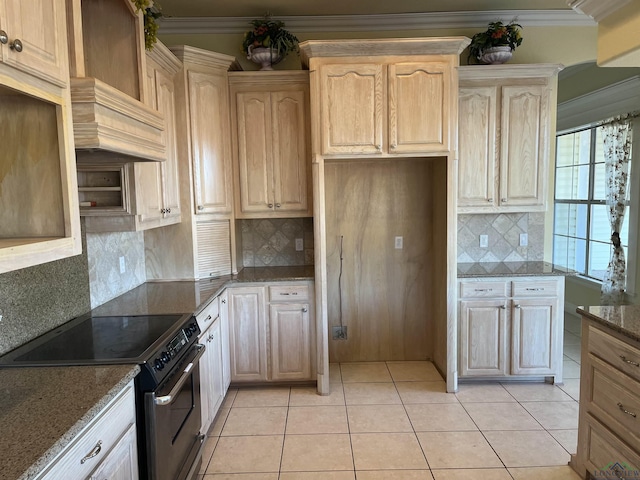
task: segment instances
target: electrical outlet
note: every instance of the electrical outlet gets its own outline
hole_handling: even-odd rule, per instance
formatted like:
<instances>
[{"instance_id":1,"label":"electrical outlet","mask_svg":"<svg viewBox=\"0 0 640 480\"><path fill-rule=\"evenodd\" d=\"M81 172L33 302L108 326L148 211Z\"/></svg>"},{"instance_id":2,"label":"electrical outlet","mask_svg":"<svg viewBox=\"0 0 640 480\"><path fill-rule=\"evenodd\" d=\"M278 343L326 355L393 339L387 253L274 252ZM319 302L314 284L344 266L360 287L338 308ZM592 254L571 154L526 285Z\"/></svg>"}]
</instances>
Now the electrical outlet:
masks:
<instances>
[{"instance_id":1,"label":"electrical outlet","mask_svg":"<svg viewBox=\"0 0 640 480\"><path fill-rule=\"evenodd\" d=\"M125 258L124 256L120 256L119 259L119 266L120 274L124 274L126 271Z\"/></svg>"},{"instance_id":2,"label":"electrical outlet","mask_svg":"<svg viewBox=\"0 0 640 480\"><path fill-rule=\"evenodd\" d=\"M523 247L528 245L528 234L526 233L521 233L519 237L519 246Z\"/></svg>"},{"instance_id":3,"label":"electrical outlet","mask_svg":"<svg viewBox=\"0 0 640 480\"><path fill-rule=\"evenodd\" d=\"M333 340L346 340L347 338L347 326L332 326L332 336Z\"/></svg>"},{"instance_id":4,"label":"electrical outlet","mask_svg":"<svg viewBox=\"0 0 640 480\"><path fill-rule=\"evenodd\" d=\"M487 248L488 246L488 235L480 235L479 238L479 246L482 248Z\"/></svg>"},{"instance_id":5,"label":"electrical outlet","mask_svg":"<svg viewBox=\"0 0 640 480\"><path fill-rule=\"evenodd\" d=\"M403 249L403 237L401 236L396 236L395 239L395 249Z\"/></svg>"},{"instance_id":6,"label":"electrical outlet","mask_svg":"<svg viewBox=\"0 0 640 480\"><path fill-rule=\"evenodd\" d=\"M2 322L3 316L4 314L2 309L0 309L0 322Z\"/></svg>"},{"instance_id":7,"label":"electrical outlet","mask_svg":"<svg viewBox=\"0 0 640 480\"><path fill-rule=\"evenodd\" d=\"M295 241L295 250L298 251L303 251L304 247L302 238L296 238Z\"/></svg>"}]
</instances>

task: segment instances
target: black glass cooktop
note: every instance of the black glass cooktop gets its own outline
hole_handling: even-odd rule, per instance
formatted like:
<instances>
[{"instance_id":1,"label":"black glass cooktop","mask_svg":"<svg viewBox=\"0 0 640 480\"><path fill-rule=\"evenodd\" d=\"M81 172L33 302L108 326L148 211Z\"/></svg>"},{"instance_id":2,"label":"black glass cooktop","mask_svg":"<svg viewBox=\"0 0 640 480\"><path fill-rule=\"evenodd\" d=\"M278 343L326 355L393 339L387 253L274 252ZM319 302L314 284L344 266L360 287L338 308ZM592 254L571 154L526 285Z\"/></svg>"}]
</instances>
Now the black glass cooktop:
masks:
<instances>
[{"instance_id":1,"label":"black glass cooktop","mask_svg":"<svg viewBox=\"0 0 640 480\"><path fill-rule=\"evenodd\" d=\"M0 362L7 365L14 364L81 364L104 363L142 363L149 360L151 356L158 348L162 348L182 325L184 315L144 315L135 316L80 317L26 344L4 357L0 358Z\"/></svg>"}]
</instances>

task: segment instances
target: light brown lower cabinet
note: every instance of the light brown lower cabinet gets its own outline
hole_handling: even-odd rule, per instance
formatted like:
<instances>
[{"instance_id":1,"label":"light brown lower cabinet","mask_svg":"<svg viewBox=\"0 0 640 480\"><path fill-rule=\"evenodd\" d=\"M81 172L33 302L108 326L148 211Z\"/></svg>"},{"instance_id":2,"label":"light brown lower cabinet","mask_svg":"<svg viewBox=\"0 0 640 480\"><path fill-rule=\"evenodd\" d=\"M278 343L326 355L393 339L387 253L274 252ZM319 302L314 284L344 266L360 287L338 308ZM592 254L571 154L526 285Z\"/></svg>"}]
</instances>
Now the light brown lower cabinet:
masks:
<instances>
[{"instance_id":1,"label":"light brown lower cabinet","mask_svg":"<svg viewBox=\"0 0 640 480\"><path fill-rule=\"evenodd\" d=\"M312 380L314 372L312 343L315 337L313 330L314 321L312 300L313 294L313 282L279 282L260 285L227 288L231 369L230 374L232 383L253 383Z\"/></svg>"}]
</instances>

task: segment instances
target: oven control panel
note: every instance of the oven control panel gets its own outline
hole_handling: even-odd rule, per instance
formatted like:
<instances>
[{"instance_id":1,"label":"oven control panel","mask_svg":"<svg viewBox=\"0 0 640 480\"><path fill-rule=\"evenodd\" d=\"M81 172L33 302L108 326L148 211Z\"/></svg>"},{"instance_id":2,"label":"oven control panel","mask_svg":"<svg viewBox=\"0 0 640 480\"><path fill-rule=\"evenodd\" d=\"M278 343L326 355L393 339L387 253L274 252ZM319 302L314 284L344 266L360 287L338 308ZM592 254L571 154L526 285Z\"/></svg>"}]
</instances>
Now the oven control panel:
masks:
<instances>
[{"instance_id":1,"label":"oven control panel","mask_svg":"<svg viewBox=\"0 0 640 480\"><path fill-rule=\"evenodd\" d=\"M153 368L158 372L164 369L175 359L179 356L181 351L192 343L200 332L199 328L194 318L188 325L184 326L157 356L153 362Z\"/></svg>"}]
</instances>

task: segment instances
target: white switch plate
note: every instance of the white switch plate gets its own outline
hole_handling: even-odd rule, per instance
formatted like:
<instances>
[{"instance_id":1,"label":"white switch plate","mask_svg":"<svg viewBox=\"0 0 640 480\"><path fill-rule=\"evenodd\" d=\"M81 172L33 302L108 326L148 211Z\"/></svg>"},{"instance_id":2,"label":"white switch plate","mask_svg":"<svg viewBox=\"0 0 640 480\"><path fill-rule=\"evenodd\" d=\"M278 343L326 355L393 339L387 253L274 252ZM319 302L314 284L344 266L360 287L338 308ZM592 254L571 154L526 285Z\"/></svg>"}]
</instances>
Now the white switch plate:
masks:
<instances>
[{"instance_id":1,"label":"white switch plate","mask_svg":"<svg viewBox=\"0 0 640 480\"><path fill-rule=\"evenodd\" d=\"M298 251L303 251L304 248L303 243L303 239L301 238L296 238L295 241L295 250Z\"/></svg>"},{"instance_id":2,"label":"white switch plate","mask_svg":"<svg viewBox=\"0 0 640 480\"><path fill-rule=\"evenodd\" d=\"M528 245L528 234L526 233L521 233L519 239L519 246L523 247Z\"/></svg>"},{"instance_id":3,"label":"white switch plate","mask_svg":"<svg viewBox=\"0 0 640 480\"><path fill-rule=\"evenodd\" d=\"M125 258L124 256L120 256L119 259L119 269L121 274L124 274L126 270L125 262Z\"/></svg>"},{"instance_id":4,"label":"white switch plate","mask_svg":"<svg viewBox=\"0 0 640 480\"><path fill-rule=\"evenodd\" d=\"M395 249L403 249L403 237L401 236L396 236L395 239Z\"/></svg>"},{"instance_id":5,"label":"white switch plate","mask_svg":"<svg viewBox=\"0 0 640 480\"><path fill-rule=\"evenodd\" d=\"M479 238L480 245L478 245L482 248L487 248L488 246L488 235L480 235Z\"/></svg>"}]
</instances>

